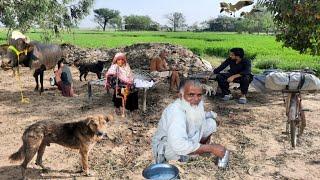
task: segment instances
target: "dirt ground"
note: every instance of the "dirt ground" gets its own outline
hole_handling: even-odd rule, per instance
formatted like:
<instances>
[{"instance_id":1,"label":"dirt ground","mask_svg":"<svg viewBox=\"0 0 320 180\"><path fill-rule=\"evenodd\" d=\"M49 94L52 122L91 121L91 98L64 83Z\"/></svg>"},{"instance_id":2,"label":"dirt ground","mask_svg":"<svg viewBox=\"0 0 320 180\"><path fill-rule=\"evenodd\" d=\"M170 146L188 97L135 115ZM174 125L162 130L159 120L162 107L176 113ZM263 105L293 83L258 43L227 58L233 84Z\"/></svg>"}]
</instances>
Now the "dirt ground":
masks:
<instances>
[{"instance_id":1,"label":"dirt ground","mask_svg":"<svg viewBox=\"0 0 320 180\"><path fill-rule=\"evenodd\" d=\"M290 145L287 135L282 133L285 129L285 122L286 118L282 95L278 93L272 94L262 94L250 89L247 105L239 105L236 101L222 102L216 97L206 97L206 108L217 112L221 123L217 132L210 141L214 143L221 143L231 150L230 167L226 170L218 169L214 163L215 157L202 156L188 163L171 162L179 168L181 179L320 179L320 173L320 94L303 94L303 106L310 111L306 112L307 126L298 146L294 150ZM115 121L109 124L109 140L102 141L95 146L89 157L89 163L95 175L94 177L84 177L75 172L80 169L78 152L58 145L53 144L47 148L44 157L44 164L52 169L48 172L43 172L35 163L35 159L28 165L27 175L29 179L143 179L140 172L152 162L150 142L163 109L176 98L176 94L168 92L168 84L162 84L148 93L148 109L146 113L139 111L138 116L123 118L115 116ZM51 87L48 80L52 71L46 71L44 84L46 91L41 95L33 90L35 85L31 70L22 67L21 74L21 79L23 83L23 94L30 99L30 104L21 104L20 99L20 93L18 84L11 71L0 71L0 179L16 179L21 178L19 163L10 163L8 159L9 155L18 150L22 143L21 138L24 129L32 123L43 120L54 120L62 122L82 120L86 116L99 113L113 113L111 97L102 87L94 87L94 97L91 107L87 102L87 89L86 82L80 82L77 69L72 69L77 97L71 98L62 97L56 87ZM96 79L95 75L90 74L87 79Z\"/></svg>"}]
</instances>

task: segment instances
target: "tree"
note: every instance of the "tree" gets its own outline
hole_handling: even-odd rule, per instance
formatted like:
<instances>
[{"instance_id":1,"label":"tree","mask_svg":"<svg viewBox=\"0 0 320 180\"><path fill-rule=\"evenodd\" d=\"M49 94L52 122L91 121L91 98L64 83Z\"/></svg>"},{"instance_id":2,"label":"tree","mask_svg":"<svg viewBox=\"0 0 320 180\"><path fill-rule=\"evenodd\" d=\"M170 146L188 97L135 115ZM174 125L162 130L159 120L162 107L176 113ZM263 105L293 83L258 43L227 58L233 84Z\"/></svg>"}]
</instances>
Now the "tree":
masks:
<instances>
[{"instance_id":1,"label":"tree","mask_svg":"<svg viewBox=\"0 0 320 180\"><path fill-rule=\"evenodd\" d=\"M97 22L102 28L104 32L108 23L109 24L113 26L115 25L119 25L119 20L121 25L121 21L120 12L118 10L114 10L106 8L99 8L101 9L96 9L94 10L95 16L95 22Z\"/></svg>"},{"instance_id":2,"label":"tree","mask_svg":"<svg viewBox=\"0 0 320 180\"><path fill-rule=\"evenodd\" d=\"M320 20L320 2L311 0L259 0L258 3L266 6L273 14L274 21L279 31L280 32L276 35L276 39L283 42L285 47L290 47L303 53L310 53L314 55L320 55L320 30L319 26Z\"/></svg>"},{"instance_id":3,"label":"tree","mask_svg":"<svg viewBox=\"0 0 320 180\"><path fill-rule=\"evenodd\" d=\"M186 21L184 16L183 14L178 12L176 12L166 15L166 17L168 20L170 25L172 25L174 33L178 28L184 27L185 25L185 21Z\"/></svg>"},{"instance_id":4,"label":"tree","mask_svg":"<svg viewBox=\"0 0 320 180\"><path fill-rule=\"evenodd\" d=\"M110 25L114 27L112 28L119 29L121 30L122 28L122 17L121 16L117 16L117 17L110 19Z\"/></svg>"},{"instance_id":5,"label":"tree","mask_svg":"<svg viewBox=\"0 0 320 180\"><path fill-rule=\"evenodd\" d=\"M199 25L198 22L194 22L191 26L188 27L188 31L199 31L200 27L199 29Z\"/></svg>"},{"instance_id":6,"label":"tree","mask_svg":"<svg viewBox=\"0 0 320 180\"><path fill-rule=\"evenodd\" d=\"M219 16L218 18L212 19L208 21L207 21L209 28L208 30L211 31L217 31L232 32L236 31L235 25L236 19L236 18L225 16Z\"/></svg>"},{"instance_id":7,"label":"tree","mask_svg":"<svg viewBox=\"0 0 320 180\"><path fill-rule=\"evenodd\" d=\"M38 27L46 31L44 33L47 38L51 34L55 32L60 28L70 28L78 24L79 20L83 19L88 14L90 9L93 4L94 0L65 0L61 1L51 0L10 0L0 0L0 22L5 25L8 29L8 33L13 29L18 29L23 32L27 31L32 27Z\"/></svg>"},{"instance_id":8,"label":"tree","mask_svg":"<svg viewBox=\"0 0 320 180\"><path fill-rule=\"evenodd\" d=\"M159 30L159 24L153 21L152 20L149 16L143 16L133 15L129 15L131 16L126 16L124 17L125 27L126 30Z\"/></svg>"},{"instance_id":9,"label":"tree","mask_svg":"<svg viewBox=\"0 0 320 180\"><path fill-rule=\"evenodd\" d=\"M271 12L269 11L265 11L267 12L263 12L262 15L263 16L259 16L262 21L261 24L262 22L262 27L264 31L268 34L270 32L275 32L275 25L273 21L273 16Z\"/></svg>"}]
</instances>

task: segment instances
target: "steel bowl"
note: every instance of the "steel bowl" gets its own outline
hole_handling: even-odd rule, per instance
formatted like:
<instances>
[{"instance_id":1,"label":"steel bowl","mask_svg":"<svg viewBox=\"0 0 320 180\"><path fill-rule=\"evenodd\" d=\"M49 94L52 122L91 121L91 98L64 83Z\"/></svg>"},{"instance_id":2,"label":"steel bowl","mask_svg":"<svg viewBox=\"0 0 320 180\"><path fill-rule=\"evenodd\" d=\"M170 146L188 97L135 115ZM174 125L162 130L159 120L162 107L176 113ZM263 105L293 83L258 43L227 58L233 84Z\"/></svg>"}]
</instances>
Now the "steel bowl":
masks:
<instances>
[{"instance_id":1,"label":"steel bowl","mask_svg":"<svg viewBox=\"0 0 320 180\"><path fill-rule=\"evenodd\" d=\"M161 164L153 164L143 170L142 174L145 179L156 180L166 180L179 179L179 171L177 167L169 164L159 163Z\"/></svg>"}]
</instances>

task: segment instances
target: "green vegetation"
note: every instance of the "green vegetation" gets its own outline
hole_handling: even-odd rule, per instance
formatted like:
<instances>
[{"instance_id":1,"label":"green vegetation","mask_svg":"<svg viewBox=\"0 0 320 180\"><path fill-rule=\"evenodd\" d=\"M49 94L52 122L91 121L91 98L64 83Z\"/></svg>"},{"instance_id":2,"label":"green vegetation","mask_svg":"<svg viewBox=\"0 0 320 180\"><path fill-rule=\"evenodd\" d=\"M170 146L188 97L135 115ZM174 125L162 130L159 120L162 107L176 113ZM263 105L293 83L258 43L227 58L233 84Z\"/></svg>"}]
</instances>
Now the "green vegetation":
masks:
<instances>
[{"instance_id":1,"label":"green vegetation","mask_svg":"<svg viewBox=\"0 0 320 180\"><path fill-rule=\"evenodd\" d=\"M40 1L36 0L27 0L29 1L21 0L0 0L0 21L3 26L11 30L18 29L23 32L26 32L35 27L46 30L46 34L43 35L48 39L50 39L51 34L58 34L60 29L68 29L74 27L82 19L86 17L90 13L94 0L65 0L61 1L43 0Z\"/></svg>"},{"instance_id":2,"label":"green vegetation","mask_svg":"<svg viewBox=\"0 0 320 180\"><path fill-rule=\"evenodd\" d=\"M275 14L273 20L277 27L279 33L277 35L277 40L283 42L286 47L290 47L302 53L312 54L316 55L320 55L320 41L319 20L320 18L319 13L320 9L320 5L319 1L309 0L300 1L284 0L259 0L259 3L268 7L268 10Z\"/></svg>"},{"instance_id":3,"label":"green vegetation","mask_svg":"<svg viewBox=\"0 0 320 180\"><path fill-rule=\"evenodd\" d=\"M228 56L228 50L233 47L241 47L245 49L247 58L252 59L255 66L255 68L261 68L276 67L286 70L299 69L307 67L315 69L320 73L320 57L300 54L296 51L289 48L284 48L281 43L276 41L274 36L227 33L220 33L204 32L200 33L188 32L110 32L88 31L78 31L78 30L73 33L60 33L61 38L54 41L57 43L62 43L64 42L76 45L81 47L100 48L111 48L129 45L136 43L151 42L170 43L186 47L203 57L208 56L216 56L224 58ZM27 35L33 40L40 40L40 33L31 31ZM6 31L0 31L0 42L5 44L6 38Z\"/></svg>"}]
</instances>

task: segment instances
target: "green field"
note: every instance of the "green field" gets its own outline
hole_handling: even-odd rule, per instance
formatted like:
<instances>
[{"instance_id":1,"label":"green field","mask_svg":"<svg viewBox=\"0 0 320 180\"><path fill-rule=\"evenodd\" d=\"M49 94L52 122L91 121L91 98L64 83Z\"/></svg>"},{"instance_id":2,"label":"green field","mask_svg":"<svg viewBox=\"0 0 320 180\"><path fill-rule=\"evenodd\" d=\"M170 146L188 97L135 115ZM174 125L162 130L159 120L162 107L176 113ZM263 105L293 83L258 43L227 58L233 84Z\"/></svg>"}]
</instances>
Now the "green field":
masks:
<instances>
[{"instance_id":1,"label":"green field","mask_svg":"<svg viewBox=\"0 0 320 180\"><path fill-rule=\"evenodd\" d=\"M70 43L81 47L100 48L111 48L135 44L135 43L150 42L155 42L170 43L183 46L190 49L201 56L209 56L226 57L230 48L235 47L241 47L245 49L246 57L252 59L256 69L257 68L262 69L270 67L280 68L286 70L299 69L307 67L317 70L320 75L320 57L307 55L302 55L295 51L289 48L283 48L281 42L276 42L274 36L262 35L252 35L246 34L226 33L204 32L199 33L189 32L109 32L76 30L76 31L69 33L61 33L61 37L54 40L57 43ZM40 33L32 31L26 34L33 40L40 40ZM0 32L0 39L1 43L6 43L6 31L2 30Z\"/></svg>"}]
</instances>

